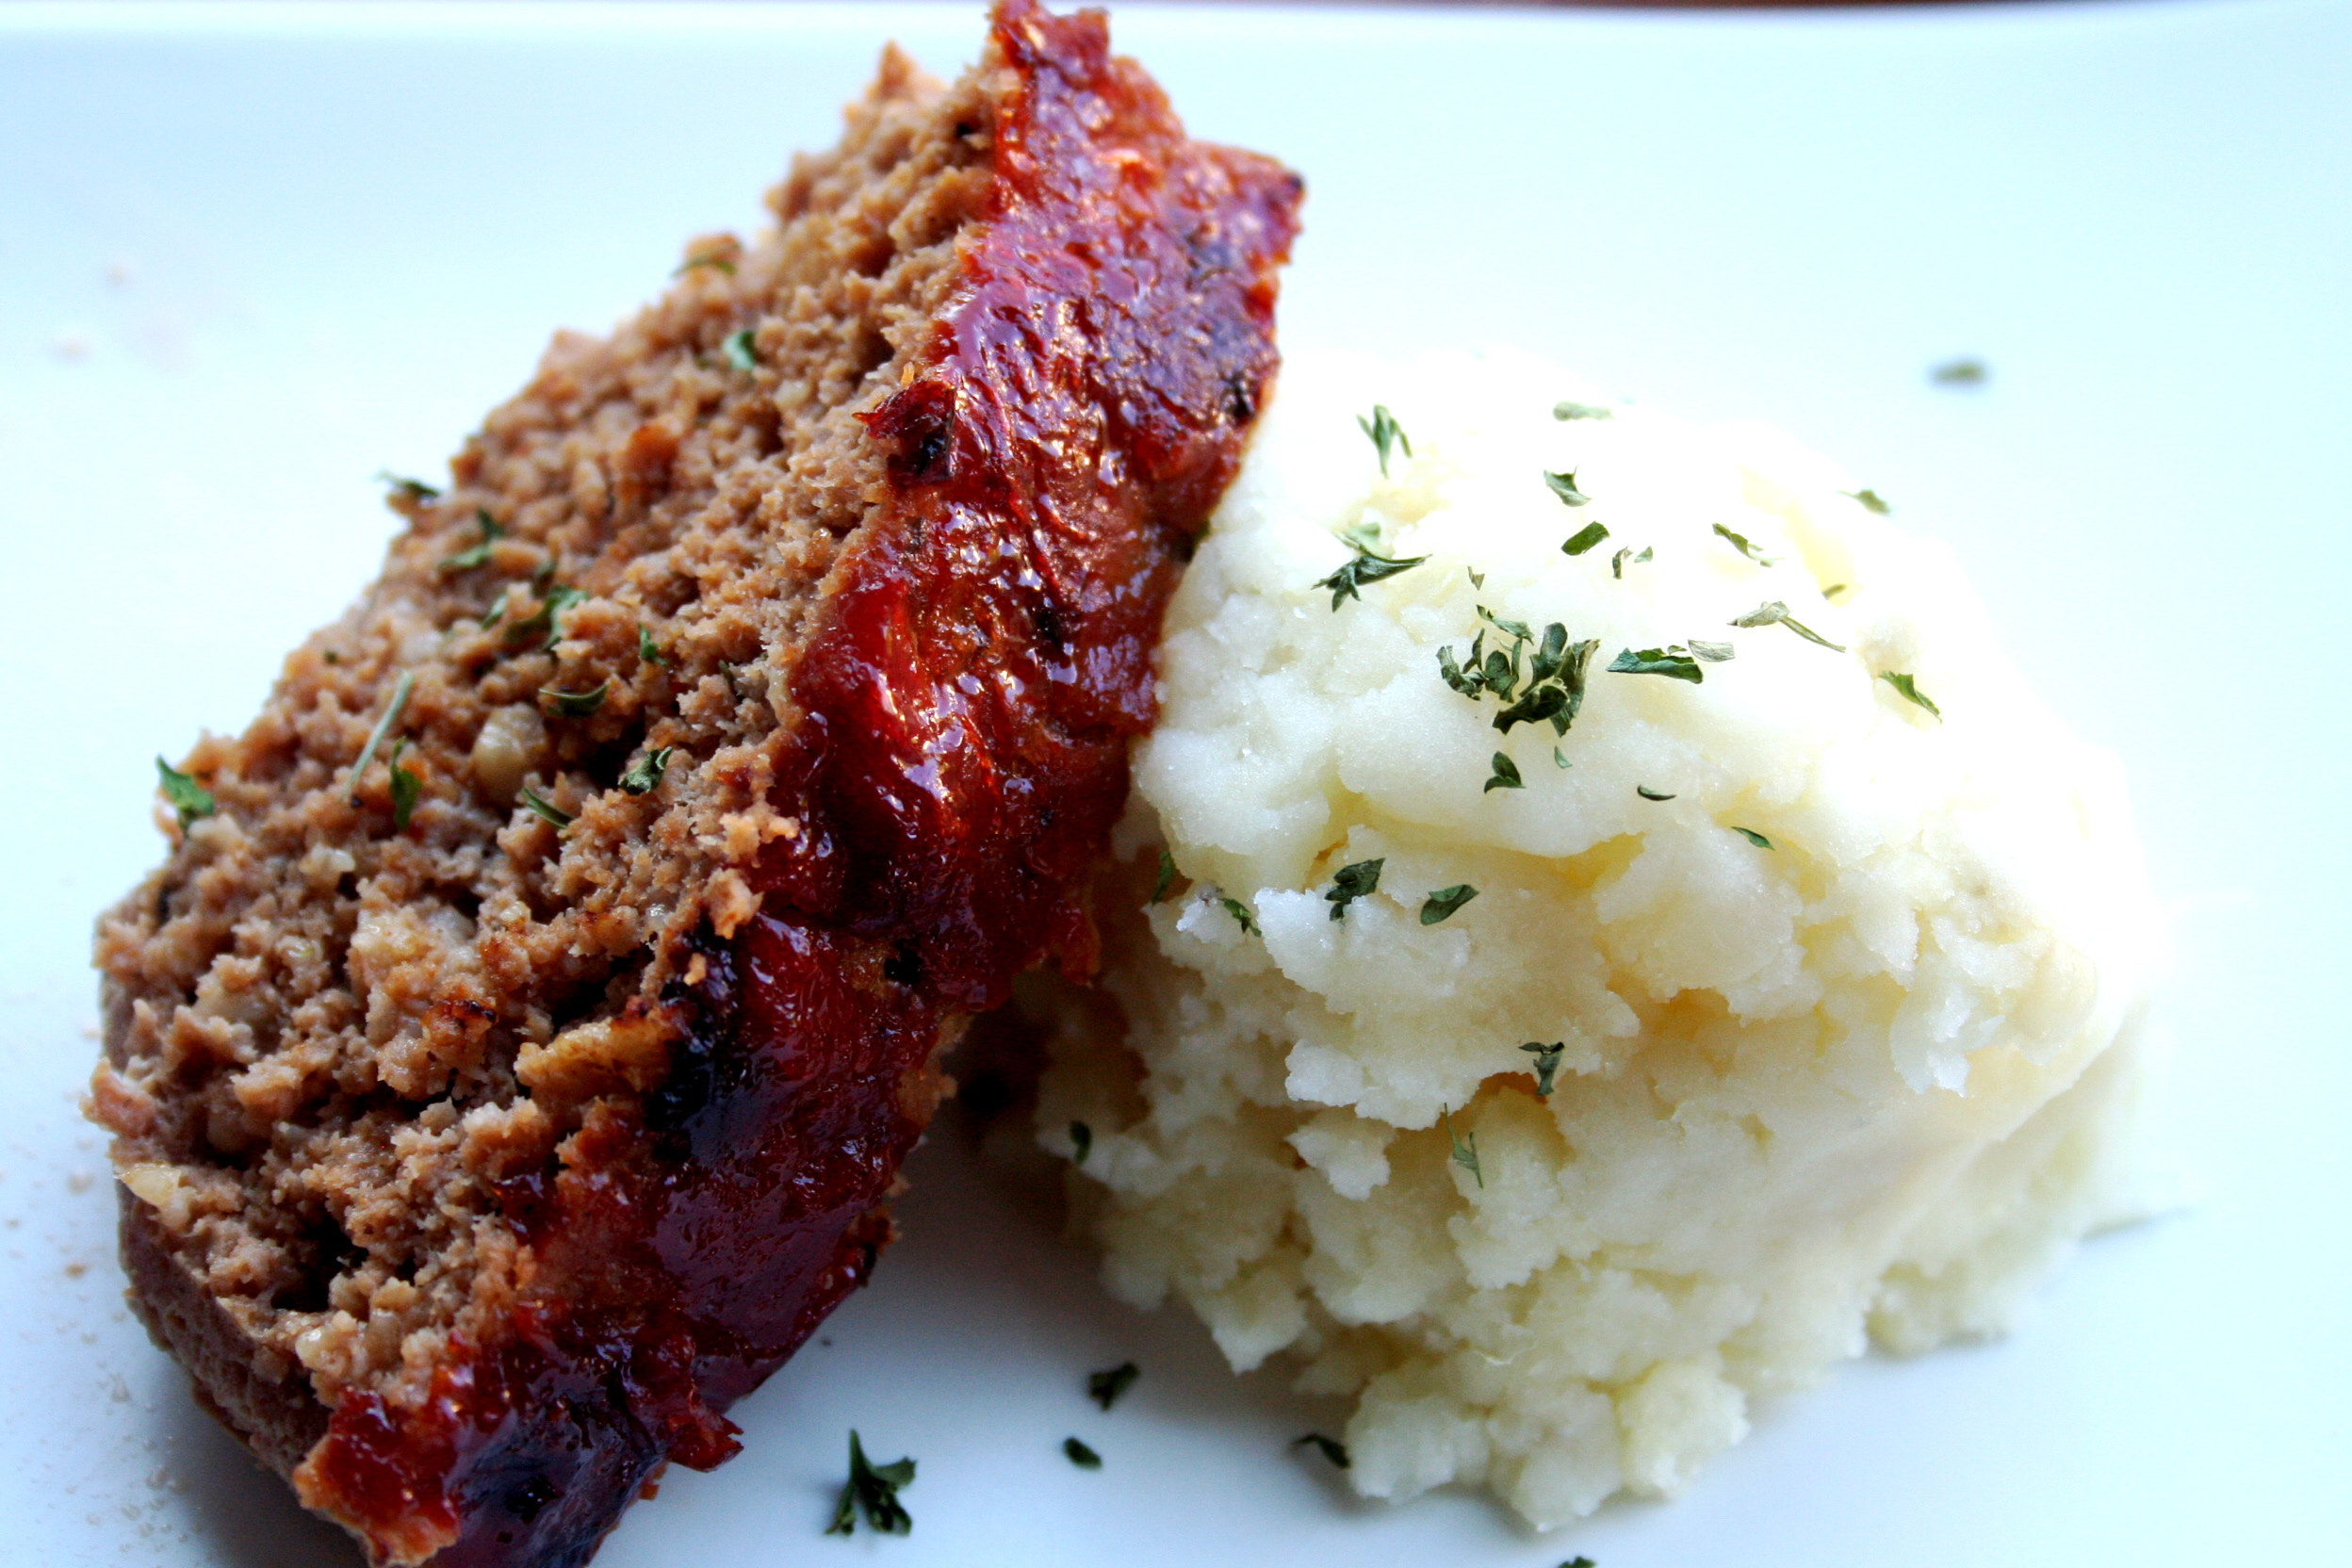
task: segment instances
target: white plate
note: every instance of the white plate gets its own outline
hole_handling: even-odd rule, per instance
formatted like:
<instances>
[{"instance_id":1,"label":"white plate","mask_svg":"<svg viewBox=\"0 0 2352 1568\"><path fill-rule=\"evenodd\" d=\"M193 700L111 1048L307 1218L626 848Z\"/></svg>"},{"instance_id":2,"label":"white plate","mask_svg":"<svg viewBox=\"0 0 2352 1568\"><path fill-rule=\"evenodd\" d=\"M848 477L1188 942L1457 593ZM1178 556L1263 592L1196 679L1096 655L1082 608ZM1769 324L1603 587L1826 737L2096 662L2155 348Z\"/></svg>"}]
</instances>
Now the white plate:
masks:
<instances>
[{"instance_id":1,"label":"white plate","mask_svg":"<svg viewBox=\"0 0 2352 1568\"><path fill-rule=\"evenodd\" d=\"M2351 1067L2338 991L2352 944L2344 656L2352 494L2352 12L2327 5L2181 4L1741 16L1203 9L1121 12L1116 36L1156 71L1199 132L1276 152L1309 176L1308 234L1285 290L1285 337L1401 349L1511 338L1680 412L1771 418L1850 463L1919 526L1949 536L2056 707L2130 762L2159 885L2180 909L2169 1015L2183 1044L2180 1152L2205 1186L2185 1215L2092 1244L2009 1342L1849 1367L1830 1388L1778 1401L1678 1504L1612 1507L1582 1527L1537 1539L1470 1495L1359 1505L1286 1440L1331 1417L1264 1376L1235 1382L1190 1323L1109 1304L1043 1204L944 1133L915 1158L906 1241L815 1345L741 1409L747 1451L713 1476L672 1475L610 1542L602 1565L1145 1563L1763 1564L2303 1563L2337 1555L2347 1459ZM551 327L601 328L658 287L690 234L749 224L791 149L825 144L887 35L950 69L977 47L975 9L428 7L391 8L0 8L0 507L9 682L0 731L0 1561L290 1565L354 1560L216 1430L120 1307L102 1147L72 1109L92 1049L89 922L153 861L150 757L247 721L286 649L371 576L390 525L367 477L380 466L432 475L473 420L521 383ZM909 1540L820 1536L852 1424L882 1458L918 1457ZM1145 1377L1112 1415L1083 1399L1083 1374L1132 1355ZM1963 353L1992 367L1982 390L1936 389L1926 368ZM1089 1475L1059 1454L1074 1432L1106 1457Z\"/></svg>"}]
</instances>

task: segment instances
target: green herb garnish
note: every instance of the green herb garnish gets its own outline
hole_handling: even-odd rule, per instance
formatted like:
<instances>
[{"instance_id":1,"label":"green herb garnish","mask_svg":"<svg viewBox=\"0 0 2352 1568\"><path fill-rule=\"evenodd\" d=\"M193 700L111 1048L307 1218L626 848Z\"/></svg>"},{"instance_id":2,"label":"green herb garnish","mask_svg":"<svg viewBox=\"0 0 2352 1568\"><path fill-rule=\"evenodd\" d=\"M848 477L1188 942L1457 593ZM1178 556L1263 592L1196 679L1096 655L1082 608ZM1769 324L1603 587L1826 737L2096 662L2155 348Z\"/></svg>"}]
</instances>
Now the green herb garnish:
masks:
<instances>
[{"instance_id":1,"label":"green herb garnish","mask_svg":"<svg viewBox=\"0 0 2352 1568\"><path fill-rule=\"evenodd\" d=\"M1585 526L1560 547L1563 553L1573 558L1580 556L1609 536L1608 528L1597 520Z\"/></svg>"},{"instance_id":2,"label":"green herb garnish","mask_svg":"<svg viewBox=\"0 0 2352 1568\"><path fill-rule=\"evenodd\" d=\"M1479 605L1478 614L1511 640L1508 649L1486 650L1483 630L1473 641L1465 662L1449 646L1438 650L1441 676L1450 688L1474 701L1491 694L1505 704L1493 722L1506 735L1516 724L1550 721L1557 734L1564 735L1579 711L1586 689L1587 671L1597 639L1569 644L1564 624L1551 623L1538 643L1526 623L1498 618Z\"/></svg>"},{"instance_id":3,"label":"green herb garnish","mask_svg":"<svg viewBox=\"0 0 2352 1568\"><path fill-rule=\"evenodd\" d=\"M179 826L184 831L196 820L215 814L218 806L215 798L191 774L179 772L158 756L155 760L159 776L159 787L168 803L176 812Z\"/></svg>"},{"instance_id":4,"label":"green herb garnish","mask_svg":"<svg viewBox=\"0 0 2352 1568\"><path fill-rule=\"evenodd\" d=\"M1240 902L1229 896L1220 895L1219 901L1226 911L1241 927L1247 935L1259 935L1259 929L1248 907Z\"/></svg>"},{"instance_id":5,"label":"green herb garnish","mask_svg":"<svg viewBox=\"0 0 2352 1568\"><path fill-rule=\"evenodd\" d=\"M1091 1128L1085 1121L1072 1119L1070 1123L1068 1131L1073 1149L1073 1163L1083 1166L1090 1152L1093 1137Z\"/></svg>"},{"instance_id":6,"label":"green herb garnish","mask_svg":"<svg viewBox=\"0 0 2352 1568\"><path fill-rule=\"evenodd\" d=\"M601 709L612 684L611 677L606 677L596 689L584 692L566 692L550 685L542 686L537 694L547 704L548 710L554 716L578 717L590 715Z\"/></svg>"},{"instance_id":7,"label":"green herb garnish","mask_svg":"<svg viewBox=\"0 0 2352 1568\"><path fill-rule=\"evenodd\" d=\"M1449 1109L1442 1113L1451 1150L1452 1162L1472 1173L1479 1188L1483 1190L1483 1178L1477 1151L1475 1131L1465 1135L1458 1134L1452 1126Z\"/></svg>"},{"instance_id":8,"label":"green herb garnish","mask_svg":"<svg viewBox=\"0 0 2352 1568\"><path fill-rule=\"evenodd\" d=\"M1563 400L1554 405L1553 416L1558 420L1566 421L1577 419L1608 419L1613 417L1613 410L1606 406L1586 404Z\"/></svg>"},{"instance_id":9,"label":"green herb garnish","mask_svg":"<svg viewBox=\"0 0 2352 1568\"><path fill-rule=\"evenodd\" d=\"M898 1493L915 1479L916 1462L908 1457L889 1464L874 1465L866 1459L858 1431L852 1429L849 1441L849 1476L840 1495L833 1520L825 1533L846 1535L854 1533L856 1514L861 1511L869 1527L879 1534L908 1535L912 1518L898 1498Z\"/></svg>"},{"instance_id":10,"label":"green herb garnish","mask_svg":"<svg viewBox=\"0 0 2352 1568\"><path fill-rule=\"evenodd\" d=\"M1572 766L1563 750L1556 744L1553 750L1553 758L1558 768L1566 769Z\"/></svg>"},{"instance_id":11,"label":"green herb garnish","mask_svg":"<svg viewBox=\"0 0 2352 1568\"><path fill-rule=\"evenodd\" d=\"M1087 1470L1099 1470L1103 1462L1097 1452L1075 1436L1066 1437L1062 1446L1066 1457L1077 1467Z\"/></svg>"},{"instance_id":12,"label":"green herb garnish","mask_svg":"<svg viewBox=\"0 0 2352 1568\"><path fill-rule=\"evenodd\" d=\"M576 818L545 799L526 785L520 791L521 803L525 808L561 832L572 825Z\"/></svg>"},{"instance_id":13,"label":"green herb garnish","mask_svg":"<svg viewBox=\"0 0 2352 1568\"><path fill-rule=\"evenodd\" d=\"M1636 788L1638 795L1646 800L1657 802L1670 801L1677 797L1673 793L1655 792L1643 785L1637 784Z\"/></svg>"},{"instance_id":14,"label":"green herb garnish","mask_svg":"<svg viewBox=\"0 0 2352 1568\"><path fill-rule=\"evenodd\" d=\"M1385 405L1376 404L1370 418L1359 415L1357 423L1376 447L1381 476L1387 478L1391 447L1400 448L1408 459L1413 454L1405 431Z\"/></svg>"},{"instance_id":15,"label":"green herb garnish","mask_svg":"<svg viewBox=\"0 0 2352 1568\"><path fill-rule=\"evenodd\" d=\"M731 276L736 272L735 263L726 255L712 254L699 254L689 256L673 270L672 276L677 277L697 269L714 269Z\"/></svg>"},{"instance_id":16,"label":"green herb garnish","mask_svg":"<svg viewBox=\"0 0 2352 1568\"><path fill-rule=\"evenodd\" d=\"M1713 531L1733 545L1745 557L1760 565L1769 566L1778 564L1778 558L1768 558L1744 536L1719 523L1713 526Z\"/></svg>"},{"instance_id":17,"label":"green herb garnish","mask_svg":"<svg viewBox=\"0 0 2352 1568\"><path fill-rule=\"evenodd\" d=\"M442 493L438 488L419 480L395 474L387 470L379 470L373 478L414 501L428 502L438 498Z\"/></svg>"},{"instance_id":18,"label":"green herb garnish","mask_svg":"<svg viewBox=\"0 0 2352 1568\"><path fill-rule=\"evenodd\" d=\"M1854 491L1840 492L1863 505L1868 511L1880 515L1889 514L1891 507L1870 488L1865 488Z\"/></svg>"},{"instance_id":19,"label":"green herb garnish","mask_svg":"<svg viewBox=\"0 0 2352 1568\"><path fill-rule=\"evenodd\" d=\"M641 624L638 629L638 650L641 661L666 666L668 662L652 640L650 632Z\"/></svg>"},{"instance_id":20,"label":"green herb garnish","mask_svg":"<svg viewBox=\"0 0 2352 1568\"><path fill-rule=\"evenodd\" d=\"M1609 667L1609 673L1644 674L1657 675L1695 684L1704 682L1704 675L1697 661L1687 654L1671 648L1634 650L1629 648L1621 651Z\"/></svg>"},{"instance_id":21,"label":"green herb garnish","mask_svg":"<svg viewBox=\"0 0 2352 1568\"><path fill-rule=\"evenodd\" d=\"M397 725L414 689L416 678L414 671L403 671L399 679L384 712L367 739L352 767L350 776L349 802L355 806L359 804L358 789L360 780L380 746Z\"/></svg>"},{"instance_id":22,"label":"green herb garnish","mask_svg":"<svg viewBox=\"0 0 2352 1568\"><path fill-rule=\"evenodd\" d=\"M1482 605L1475 606L1477 615L1490 626L1519 641L1528 641L1533 635L1527 623L1497 617Z\"/></svg>"},{"instance_id":23,"label":"green herb garnish","mask_svg":"<svg viewBox=\"0 0 2352 1568\"><path fill-rule=\"evenodd\" d=\"M1548 1045L1538 1042L1530 1042L1521 1045L1521 1050L1533 1055L1538 1081L1537 1091L1539 1098L1547 1098L1553 1090L1555 1076L1564 1055L1564 1042L1555 1042Z\"/></svg>"},{"instance_id":24,"label":"green herb garnish","mask_svg":"<svg viewBox=\"0 0 2352 1568\"><path fill-rule=\"evenodd\" d=\"M1478 890L1469 884L1461 884L1429 893L1420 910L1419 923L1425 926L1441 923L1479 894Z\"/></svg>"},{"instance_id":25,"label":"green herb garnish","mask_svg":"<svg viewBox=\"0 0 2352 1568\"><path fill-rule=\"evenodd\" d=\"M633 795L648 794L661 784L670 759L676 747L665 746L641 756L618 779L618 785L624 792Z\"/></svg>"},{"instance_id":26,"label":"green herb garnish","mask_svg":"<svg viewBox=\"0 0 2352 1568\"><path fill-rule=\"evenodd\" d=\"M1629 547L1622 548L1611 558L1612 577L1622 580L1624 564L1630 559L1634 564L1647 563L1653 559L1654 553L1653 547L1644 546L1637 554Z\"/></svg>"},{"instance_id":27,"label":"green herb garnish","mask_svg":"<svg viewBox=\"0 0 2352 1568\"><path fill-rule=\"evenodd\" d=\"M1331 609L1335 612L1345 599L1360 597L1359 590L1363 586L1393 577L1424 563L1429 557L1396 559L1381 556L1357 544L1354 557L1325 579L1317 581L1314 586L1332 590Z\"/></svg>"},{"instance_id":28,"label":"green herb garnish","mask_svg":"<svg viewBox=\"0 0 2352 1568\"><path fill-rule=\"evenodd\" d=\"M753 328L744 328L727 335L723 345L725 354L730 365L739 371L748 373L756 369L760 363Z\"/></svg>"},{"instance_id":29,"label":"green herb garnish","mask_svg":"<svg viewBox=\"0 0 2352 1568\"><path fill-rule=\"evenodd\" d=\"M504 615L512 590L510 586L502 588L490 606L477 621L477 626L482 629L489 629Z\"/></svg>"},{"instance_id":30,"label":"green herb garnish","mask_svg":"<svg viewBox=\"0 0 2352 1568\"><path fill-rule=\"evenodd\" d=\"M490 561L494 543L506 535L506 530L495 520L485 509L477 507L476 521L482 535L477 543L442 560L438 568L447 571L469 570L484 565Z\"/></svg>"},{"instance_id":31,"label":"green herb garnish","mask_svg":"<svg viewBox=\"0 0 2352 1568\"><path fill-rule=\"evenodd\" d=\"M1753 629L1776 624L1782 625L1806 640L1834 651L1844 652L1846 647L1829 641L1792 617L1784 602L1769 601L1729 623L1734 627Z\"/></svg>"},{"instance_id":32,"label":"green herb garnish","mask_svg":"<svg viewBox=\"0 0 2352 1568\"><path fill-rule=\"evenodd\" d=\"M1294 1448L1304 1446L1311 1446L1336 1468L1349 1469L1350 1460L1348 1449L1341 1442L1318 1432L1309 1432L1294 1440L1290 1446Z\"/></svg>"},{"instance_id":33,"label":"green herb garnish","mask_svg":"<svg viewBox=\"0 0 2352 1568\"><path fill-rule=\"evenodd\" d=\"M1580 1554L1576 1558L1560 1564L1559 1568L1598 1568L1593 1560Z\"/></svg>"},{"instance_id":34,"label":"green herb garnish","mask_svg":"<svg viewBox=\"0 0 2352 1568\"><path fill-rule=\"evenodd\" d=\"M559 617L572 606L591 596L583 590L564 585L546 587L540 608L531 616L511 624L504 634L509 644L521 644L543 629L547 634L539 651L550 651L563 640Z\"/></svg>"},{"instance_id":35,"label":"green herb garnish","mask_svg":"<svg viewBox=\"0 0 2352 1568\"><path fill-rule=\"evenodd\" d=\"M1158 904L1166 898L1174 881L1176 874L1176 865L1169 851L1164 847L1159 850L1157 870L1152 893L1147 903Z\"/></svg>"},{"instance_id":36,"label":"green herb garnish","mask_svg":"<svg viewBox=\"0 0 2352 1568\"><path fill-rule=\"evenodd\" d=\"M1544 476L1544 482L1564 504L1573 507L1587 505L1591 498L1578 490L1575 471L1557 473L1545 470Z\"/></svg>"},{"instance_id":37,"label":"green herb garnish","mask_svg":"<svg viewBox=\"0 0 2352 1568\"><path fill-rule=\"evenodd\" d=\"M1942 363L1930 369L1930 379L1936 384L1953 386L1983 384L1988 378L1989 370L1983 361L1972 357L1967 357Z\"/></svg>"},{"instance_id":38,"label":"green herb garnish","mask_svg":"<svg viewBox=\"0 0 2352 1568\"><path fill-rule=\"evenodd\" d=\"M1086 1383L1087 1393L1106 1413L1139 1376L1139 1369L1133 1361L1127 1361L1114 1367L1090 1373Z\"/></svg>"},{"instance_id":39,"label":"green herb garnish","mask_svg":"<svg viewBox=\"0 0 2352 1568\"><path fill-rule=\"evenodd\" d=\"M1913 675L1900 672L1881 672L1879 678L1891 685L1909 701L1941 720L1940 710L1935 702L1918 689Z\"/></svg>"},{"instance_id":40,"label":"green herb garnish","mask_svg":"<svg viewBox=\"0 0 2352 1568\"><path fill-rule=\"evenodd\" d=\"M1732 830L1740 834L1756 847L1771 851L1776 847L1768 837L1750 828L1734 825Z\"/></svg>"},{"instance_id":41,"label":"green herb garnish","mask_svg":"<svg viewBox=\"0 0 2352 1568\"><path fill-rule=\"evenodd\" d=\"M1713 642L1693 638L1688 645L1689 652L1698 660L1713 662L1728 662L1736 657L1734 645L1725 642Z\"/></svg>"},{"instance_id":42,"label":"green herb garnish","mask_svg":"<svg viewBox=\"0 0 2352 1568\"><path fill-rule=\"evenodd\" d=\"M1838 583L1826 586L1821 590L1822 597L1826 600L1833 600L1849 591L1851 585L1844 583Z\"/></svg>"},{"instance_id":43,"label":"green herb garnish","mask_svg":"<svg viewBox=\"0 0 2352 1568\"><path fill-rule=\"evenodd\" d=\"M1438 655L1442 678L1450 688L1474 700L1484 691L1479 661L1483 633L1472 645L1471 656L1466 669L1449 646L1441 646Z\"/></svg>"},{"instance_id":44,"label":"green herb garnish","mask_svg":"<svg viewBox=\"0 0 2352 1568\"><path fill-rule=\"evenodd\" d=\"M1494 754L1492 761L1493 776L1486 781L1482 792L1491 792L1498 788L1512 789L1524 789L1524 783L1516 764L1503 752L1498 751Z\"/></svg>"},{"instance_id":45,"label":"green herb garnish","mask_svg":"<svg viewBox=\"0 0 2352 1568\"><path fill-rule=\"evenodd\" d=\"M1334 886L1323 895L1331 902L1330 919L1336 922L1342 919L1348 905L1358 898L1368 896L1376 890L1384 863L1384 857L1347 865L1334 874Z\"/></svg>"},{"instance_id":46,"label":"green herb garnish","mask_svg":"<svg viewBox=\"0 0 2352 1568\"><path fill-rule=\"evenodd\" d=\"M1482 589L1485 579L1485 574L1474 570L1465 566L1465 575L1475 589Z\"/></svg>"},{"instance_id":47,"label":"green herb garnish","mask_svg":"<svg viewBox=\"0 0 2352 1568\"><path fill-rule=\"evenodd\" d=\"M396 741L387 760L395 831L405 832L422 792L422 782L419 776L402 767L400 759L409 743L403 738Z\"/></svg>"}]
</instances>

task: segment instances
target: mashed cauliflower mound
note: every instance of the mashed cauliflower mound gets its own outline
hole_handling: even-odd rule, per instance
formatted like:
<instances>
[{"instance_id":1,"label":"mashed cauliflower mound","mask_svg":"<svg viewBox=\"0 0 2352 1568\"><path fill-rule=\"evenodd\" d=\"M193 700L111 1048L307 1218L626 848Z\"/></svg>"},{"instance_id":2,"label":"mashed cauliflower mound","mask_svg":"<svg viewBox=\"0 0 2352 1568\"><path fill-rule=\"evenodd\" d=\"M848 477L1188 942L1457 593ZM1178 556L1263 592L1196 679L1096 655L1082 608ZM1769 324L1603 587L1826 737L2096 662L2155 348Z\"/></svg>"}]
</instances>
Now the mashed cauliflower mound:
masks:
<instances>
[{"instance_id":1,"label":"mashed cauliflower mound","mask_svg":"<svg viewBox=\"0 0 2352 1568\"><path fill-rule=\"evenodd\" d=\"M1400 1499L1450 1481L1486 1485L1540 1527L1584 1515L1616 1492L1669 1495L1746 1429L1750 1398L1815 1382L1871 1337L1900 1351L2002 1329L2021 1296L2089 1230L2128 1216L2127 1150L2143 1084L2143 992L2161 936L2115 761L2066 735L2001 654L1951 553L1876 516L1851 476L1766 428L1697 426L1628 405L1560 419L1555 403L1603 400L1551 366L1500 354L1391 367L1298 358L1168 615L1162 721L1140 753L1120 895L1103 900L1107 995L1061 1028L1038 1105L1042 1142L1069 1158L1072 1121L1093 1135L1071 1183L1115 1292L1142 1306L1175 1296L1200 1314L1236 1370L1290 1356L1305 1389L1354 1396L1349 1478L1366 1494ZM1598 641L1574 726L1493 724L1503 704L1449 686L1438 652L1511 646L1492 618ZM1695 640L1732 645L1697 681L1609 670L1621 650L1690 648ZM1322 580L1352 558L1345 534L1391 558L1429 558L1334 607ZM1357 418L1379 400L1405 431L1384 475ZM1332 915L1335 873L1378 858L1379 888ZM1772 600L1839 652L1780 624L1731 625ZM1527 1044L1562 1046L1547 1098ZM1477 895L1440 920L1426 899L1465 883ZM1609 538L1573 557L1561 546L1593 521ZM1909 700L1883 673L1908 674L1942 717ZM1163 843L1177 874L1148 905ZM1523 783L1489 789L1499 748ZM1564 505L1546 470L1589 499Z\"/></svg>"}]
</instances>

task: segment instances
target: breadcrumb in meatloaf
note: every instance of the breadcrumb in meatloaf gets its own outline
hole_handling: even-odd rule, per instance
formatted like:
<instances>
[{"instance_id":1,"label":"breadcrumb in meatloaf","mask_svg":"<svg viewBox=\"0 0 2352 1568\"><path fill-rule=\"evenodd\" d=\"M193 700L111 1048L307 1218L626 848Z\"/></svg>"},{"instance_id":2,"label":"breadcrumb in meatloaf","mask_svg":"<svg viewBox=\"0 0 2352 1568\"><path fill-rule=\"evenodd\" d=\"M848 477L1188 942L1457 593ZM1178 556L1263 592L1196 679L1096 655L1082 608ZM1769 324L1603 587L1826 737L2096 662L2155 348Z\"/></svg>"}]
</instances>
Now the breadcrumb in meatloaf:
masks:
<instances>
[{"instance_id":1,"label":"breadcrumb in meatloaf","mask_svg":"<svg viewBox=\"0 0 2352 1568\"><path fill-rule=\"evenodd\" d=\"M1083 971L1093 939L1075 890L1124 800L1126 743L1152 714L1150 658L1160 609L1271 382L1274 270L1288 251L1298 181L1264 158L1191 142L1140 69L1110 57L1100 13L1063 19L1005 0L981 66L944 89L892 49L833 153L796 159L762 239L699 238L665 297L606 339L559 334L531 384L465 445L446 493L396 492L406 523L376 584L291 657L263 712L241 737L205 739L184 762L215 808L166 825L172 854L99 927L106 1040L90 1113L114 1133L132 1301L210 1409L381 1562L579 1563L666 1458L706 1468L735 1451L724 1408L771 1372L874 1263L896 1165L945 1089L935 1050L1049 950Z\"/></svg>"}]
</instances>

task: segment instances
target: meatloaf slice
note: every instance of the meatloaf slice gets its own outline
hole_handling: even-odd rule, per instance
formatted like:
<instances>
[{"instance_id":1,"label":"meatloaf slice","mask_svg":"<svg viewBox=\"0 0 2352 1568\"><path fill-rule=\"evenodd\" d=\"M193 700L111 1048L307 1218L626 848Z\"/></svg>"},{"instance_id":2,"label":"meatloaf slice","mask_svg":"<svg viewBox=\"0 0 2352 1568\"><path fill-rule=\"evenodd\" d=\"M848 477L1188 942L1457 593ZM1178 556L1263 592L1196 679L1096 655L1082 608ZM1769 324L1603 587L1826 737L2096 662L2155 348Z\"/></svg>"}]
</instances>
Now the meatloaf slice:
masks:
<instances>
[{"instance_id":1,"label":"meatloaf slice","mask_svg":"<svg viewBox=\"0 0 2352 1568\"><path fill-rule=\"evenodd\" d=\"M1104 21L1003 0L981 65L944 89L891 52L835 152L795 163L760 241L698 240L666 296L607 340L559 336L531 384L465 446L446 494L409 485L382 579L291 657L262 714L241 737L202 742L172 784L170 858L100 925L106 1044L91 1110L114 1134L132 1302L215 1413L382 1564L581 1563L661 1463L714 1466L738 1447L725 1410L776 1367L875 1263L895 1170L944 1091L939 1049L1045 956L1084 971L1095 941L1076 888L1124 801L1127 743L1153 716L1152 657L1163 604L1274 375L1275 270L1292 239L1298 180L1263 157L1189 141L1152 80L1108 52Z\"/></svg>"}]
</instances>

